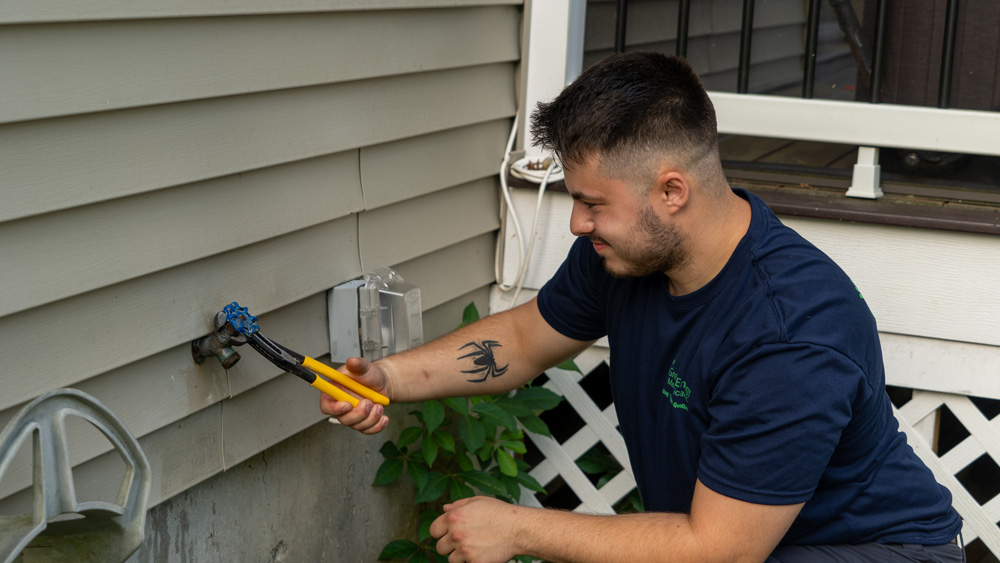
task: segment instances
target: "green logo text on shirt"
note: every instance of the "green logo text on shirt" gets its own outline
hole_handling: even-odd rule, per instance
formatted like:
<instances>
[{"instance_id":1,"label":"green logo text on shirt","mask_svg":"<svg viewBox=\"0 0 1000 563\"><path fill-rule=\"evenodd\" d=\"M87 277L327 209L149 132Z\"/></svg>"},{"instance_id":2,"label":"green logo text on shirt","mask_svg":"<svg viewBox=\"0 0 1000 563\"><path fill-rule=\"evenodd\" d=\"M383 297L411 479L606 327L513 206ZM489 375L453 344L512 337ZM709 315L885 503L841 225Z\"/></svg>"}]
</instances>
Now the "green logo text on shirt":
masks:
<instances>
[{"instance_id":1,"label":"green logo text on shirt","mask_svg":"<svg viewBox=\"0 0 1000 563\"><path fill-rule=\"evenodd\" d=\"M681 409L688 410L687 401L691 394L691 390L687 384L675 370L673 366L676 362L676 358L672 363L668 373L667 384L670 389L663 389L662 392L668 399L673 407Z\"/></svg>"}]
</instances>

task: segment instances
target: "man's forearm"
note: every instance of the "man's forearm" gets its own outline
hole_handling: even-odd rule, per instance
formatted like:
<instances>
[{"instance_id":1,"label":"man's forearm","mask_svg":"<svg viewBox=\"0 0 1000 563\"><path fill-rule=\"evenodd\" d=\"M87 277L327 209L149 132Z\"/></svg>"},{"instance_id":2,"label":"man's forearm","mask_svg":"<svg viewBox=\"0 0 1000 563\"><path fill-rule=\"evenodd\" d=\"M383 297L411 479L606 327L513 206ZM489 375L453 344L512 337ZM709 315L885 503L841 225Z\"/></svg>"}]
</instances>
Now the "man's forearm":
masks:
<instances>
[{"instance_id":1,"label":"man's forearm","mask_svg":"<svg viewBox=\"0 0 1000 563\"><path fill-rule=\"evenodd\" d=\"M571 340L556 333L541 317L533 301L517 308L487 317L415 349L391 356L377 362L388 375L390 396L394 401L409 402L441 397L494 394L511 390L528 381L553 364L579 351L586 343Z\"/></svg>"},{"instance_id":2,"label":"man's forearm","mask_svg":"<svg viewBox=\"0 0 1000 563\"><path fill-rule=\"evenodd\" d=\"M460 500L445 506L445 513L432 524L429 532L438 539L438 553L455 555L457 561L505 562L515 555L524 554L548 561L578 563L653 562L759 563L765 560L784 535L803 505L759 505L727 497L711 490L697 481L690 514L650 513L604 516L522 507L483 497Z\"/></svg>"},{"instance_id":3,"label":"man's forearm","mask_svg":"<svg viewBox=\"0 0 1000 563\"><path fill-rule=\"evenodd\" d=\"M624 515L602 516L542 509L525 509L520 520L523 545L516 551L547 561L554 562L593 563L680 561L707 561L699 546L695 543L688 516L683 514L649 513Z\"/></svg>"}]
</instances>

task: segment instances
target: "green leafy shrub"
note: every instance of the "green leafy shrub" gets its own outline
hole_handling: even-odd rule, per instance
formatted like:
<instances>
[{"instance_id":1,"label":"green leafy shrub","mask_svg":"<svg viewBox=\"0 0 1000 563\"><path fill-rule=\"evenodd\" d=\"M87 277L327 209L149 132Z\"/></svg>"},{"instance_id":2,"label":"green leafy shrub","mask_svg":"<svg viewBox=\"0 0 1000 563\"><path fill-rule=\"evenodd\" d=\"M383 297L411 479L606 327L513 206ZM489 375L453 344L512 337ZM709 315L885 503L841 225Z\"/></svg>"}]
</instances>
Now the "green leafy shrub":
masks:
<instances>
[{"instance_id":1,"label":"green leafy shrub","mask_svg":"<svg viewBox=\"0 0 1000 563\"><path fill-rule=\"evenodd\" d=\"M526 452L523 428L538 434L550 436L549 428L538 414L558 405L562 397L542 387L523 386L511 394L423 401L417 409L408 412L417 419L417 424L403 429L397 442L387 441L380 450L385 460L377 471L373 486L394 483L406 471L417 488L415 503L422 505L416 542L404 539L391 541L383 549L378 559L407 559L412 563L437 561L446 562L447 558L438 554L435 549L436 541L429 533L430 524L442 513L442 505L480 493L509 502L519 501L522 485L529 490L545 493L540 484L526 472L531 468L517 456ZM473 303L464 310L462 326L478 320L479 314ZM577 369L571 361L560 366L566 369ZM518 557L519 561L531 561L526 557Z\"/></svg>"}]
</instances>

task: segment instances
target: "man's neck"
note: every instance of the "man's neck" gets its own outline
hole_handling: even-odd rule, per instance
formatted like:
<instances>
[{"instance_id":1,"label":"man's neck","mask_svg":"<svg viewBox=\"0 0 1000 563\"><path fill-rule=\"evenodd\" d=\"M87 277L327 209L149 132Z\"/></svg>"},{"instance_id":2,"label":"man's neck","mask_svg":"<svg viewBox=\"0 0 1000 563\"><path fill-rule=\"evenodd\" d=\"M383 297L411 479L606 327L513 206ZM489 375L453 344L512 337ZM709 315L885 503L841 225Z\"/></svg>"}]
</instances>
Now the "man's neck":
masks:
<instances>
[{"instance_id":1,"label":"man's neck","mask_svg":"<svg viewBox=\"0 0 1000 563\"><path fill-rule=\"evenodd\" d=\"M672 295L677 296L689 294L705 286L720 273L749 229L752 214L749 202L730 191L721 202L711 202L700 210L700 218L691 222L694 226L688 230L687 240L688 260L677 269L666 272L669 290Z\"/></svg>"}]
</instances>

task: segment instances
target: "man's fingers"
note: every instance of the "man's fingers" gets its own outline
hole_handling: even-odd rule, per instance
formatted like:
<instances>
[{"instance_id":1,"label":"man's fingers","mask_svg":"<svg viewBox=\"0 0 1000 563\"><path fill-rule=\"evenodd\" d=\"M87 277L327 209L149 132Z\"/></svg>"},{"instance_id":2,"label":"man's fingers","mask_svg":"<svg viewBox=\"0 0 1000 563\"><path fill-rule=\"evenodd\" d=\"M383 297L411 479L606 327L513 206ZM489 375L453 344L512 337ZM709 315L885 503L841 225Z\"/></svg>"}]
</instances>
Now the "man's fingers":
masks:
<instances>
[{"instance_id":1,"label":"man's fingers","mask_svg":"<svg viewBox=\"0 0 1000 563\"><path fill-rule=\"evenodd\" d=\"M365 374L370 368L370 362L364 358L352 357L347 360L345 365L348 371L359 376Z\"/></svg>"},{"instance_id":2,"label":"man's fingers","mask_svg":"<svg viewBox=\"0 0 1000 563\"><path fill-rule=\"evenodd\" d=\"M384 414L384 407L366 399L359 401L358 407L352 407L347 401L336 401L324 395L321 399L321 411L325 414L335 417L341 424L366 434L374 434L381 431L387 426L389 419Z\"/></svg>"}]
</instances>

